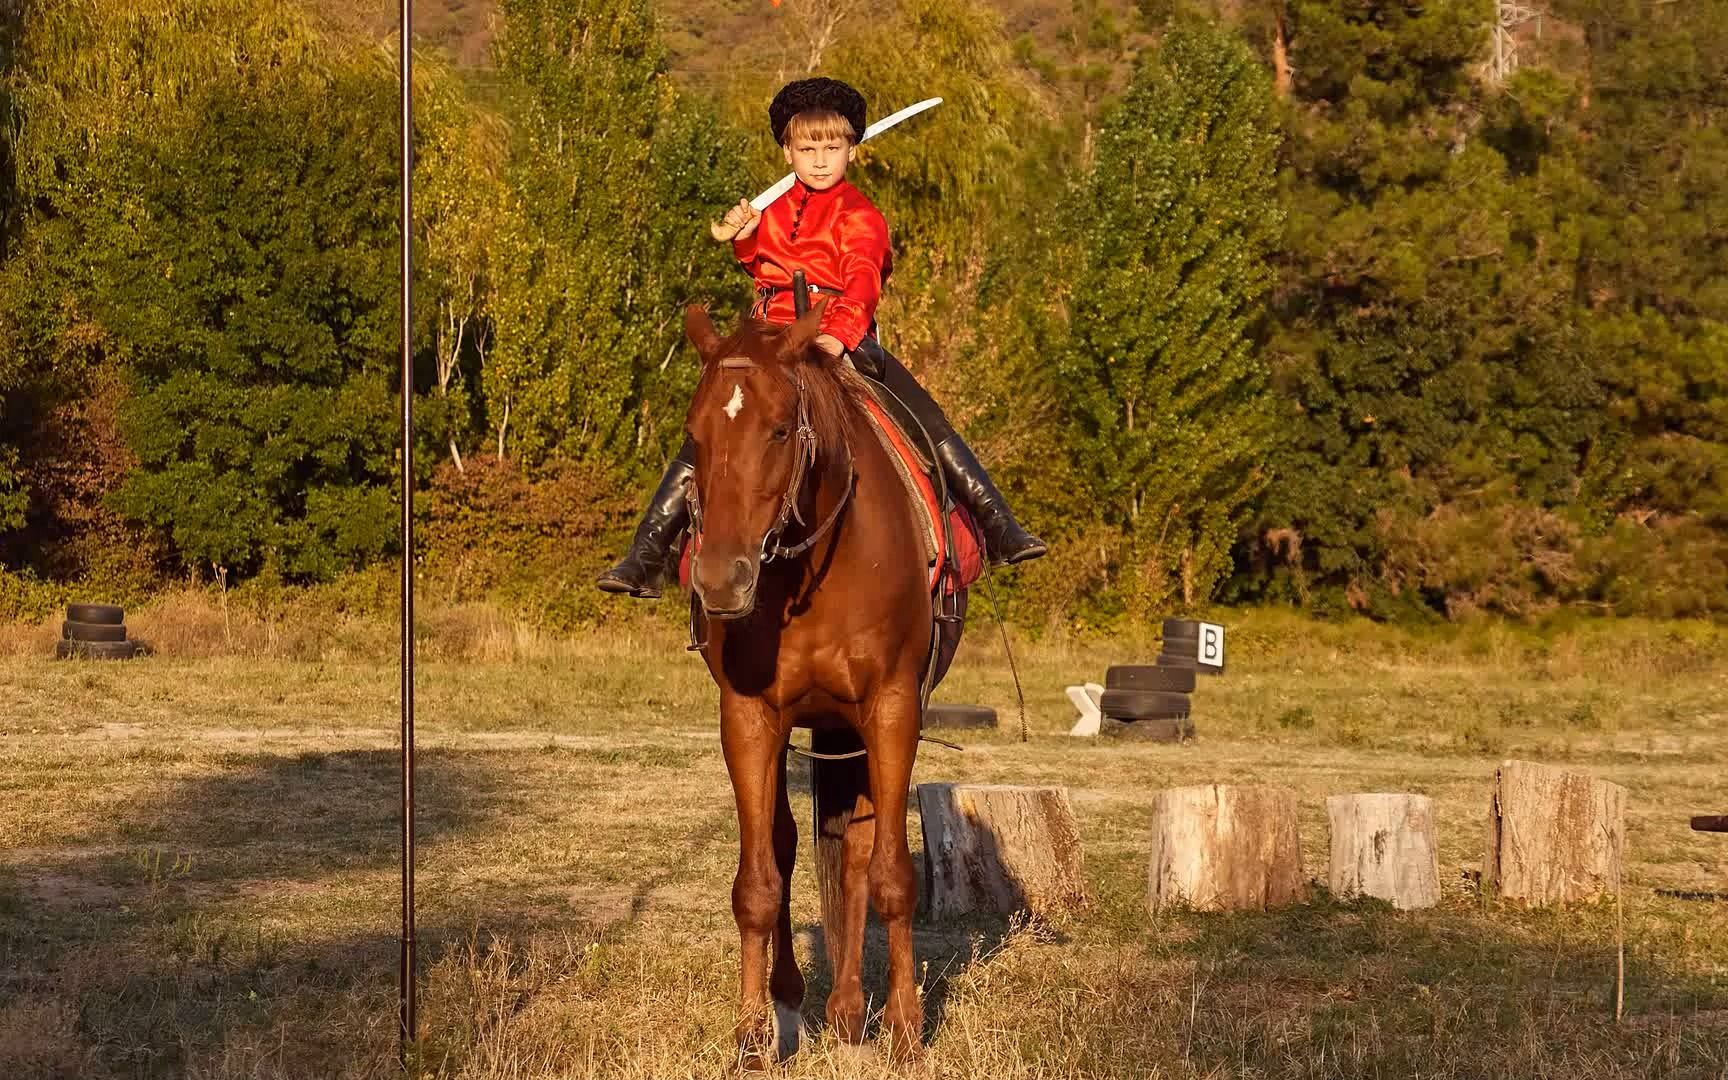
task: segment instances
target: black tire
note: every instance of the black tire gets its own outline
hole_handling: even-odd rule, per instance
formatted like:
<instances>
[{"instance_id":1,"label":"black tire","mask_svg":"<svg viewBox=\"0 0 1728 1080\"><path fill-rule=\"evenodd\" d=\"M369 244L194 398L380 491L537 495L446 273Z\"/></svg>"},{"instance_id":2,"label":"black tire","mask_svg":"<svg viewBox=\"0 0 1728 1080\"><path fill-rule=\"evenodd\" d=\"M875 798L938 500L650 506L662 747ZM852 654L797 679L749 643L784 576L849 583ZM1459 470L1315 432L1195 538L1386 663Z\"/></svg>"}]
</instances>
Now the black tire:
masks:
<instances>
[{"instance_id":1,"label":"black tire","mask_svg":"<svg viewBox=\"0 0 1728 1080\"><path fill-rule=\"evenodd\" d=\"M56 657L60 659L121 660L131 659L139 653L139 647L137 643L129 641L113 642L93 642L69 640L64 639L56 643Z\"/></svg>"},{"instance_id":2,"label":"black tire","mask_svg":"<svg viewBox=\"0 0 1728 1080\"><path fill-rule=\"evenodd\" d=\"M1199 636L1200 621L1196 620L1168 618L1163 620L1162 629L1162 637L1167 640L1174 638L1186 640L1197 640Z\"/></svg>"},{"instance_id":3,"label":"black tire","mask_svg":"<svg viewBox=\"0 0 1728 1080\"><path fill-rule=\"evenodd\" d=\"M932 704L926 709L923 726L927 729L938 728L994 728L999 725L995 710L987 707L971 705Z\"/></svg>"},{"instance_id":4,"label":"black tire","mask_svg":"<svg viewBox=\"0 0 1728 1080\"><path fill-rule=\"evenodd\" d=\"M1168 652L1161 652L1156 658L1157 666L1166 668L1188 670L1198 670L1199 666L1195 656L1175 654Z\"/></svg>"},{"instance_id":5,"label":"black tire","mask_svg":"<svg viewBox=\"0 0 1728 1080\"><path fill-rule=\"evenodd\" d=\"M1157 719L1188 716L1190 709L1190 700L1187 694L1158 691L1126 690L1107 690L1101 697L1100 708L1105 716L1122 720Z\"/></svg>"},{"instance_id":6,"label":"black tire","mask_svg":"<svg viewBox=\"0 0 1728 1080\"><path fill-rule=\"evenodd\" d=\"M120 625L124 620L123 608L114 605L79 603L68 604L66 618L70 621L95 624Z\"/></svg>"},{"instance_id":7,"label":"black tire","mask_svg":"<svg viewBox=\"0 0 1728 1080\"><path fill-rule=\"evenodd\" d=\"M67 620L63 624L63 639L87 642L117 642L127 640L126 627L122 624L93 623Z\"/></svg>"},{"instance_id":8,"label":"black tire","mask_svg":"<svg viewBox=\"0 0 1728 1080\"><path fill-rule=\"evenodd\" d=\"M1183 693L1191 692L1195 688L1196 680L1194 671L1182 668L1141 665L1121 665L1107 668L1105 685L1107 689L1118 690L1161 691Z\"/></svg>"},{"instance_id":9,"label":"black tire","mask_svg":"<svg viewBox=\"0 0 1728 1080\"><path fill-rule=\"evenodd\" d=\"M1165 654L1186 657L1198 657L1200 646L1198 639L1167 639L1162 642L1162 650Z\"/></svg>"},{"instance_id":10,"label":"black tire","mask_svg":"<svg viewBox=\"0 0 1728 1080\"><path fill-rule=\"evenodd\" d=\"M1172 718L1146 719L1131 721L1107 719L1103 722L1102 733L1107 737L1135 741L1177 743L1188 741L1194 737L1193 724L1185 718Z\"/></svg>"}]
</instances>

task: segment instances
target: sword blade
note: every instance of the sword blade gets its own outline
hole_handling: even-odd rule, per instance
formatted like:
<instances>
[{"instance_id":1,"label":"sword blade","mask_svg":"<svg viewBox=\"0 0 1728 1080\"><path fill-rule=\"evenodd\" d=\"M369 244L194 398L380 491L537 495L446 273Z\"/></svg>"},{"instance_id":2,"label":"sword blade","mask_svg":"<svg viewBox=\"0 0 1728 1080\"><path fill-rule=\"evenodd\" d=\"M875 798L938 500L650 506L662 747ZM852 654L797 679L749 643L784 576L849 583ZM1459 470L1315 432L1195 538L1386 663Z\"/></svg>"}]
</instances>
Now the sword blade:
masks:
<instances>
[{"instance_id":1,"label":"sword blade","mask_svg":"<svg viewBox=\"0 0 1728 1080\"><path fill-rule=\"evenodd\" d=\"M944 99L935 96L906 107L868 126L859 142L867 141L902 122L942 103ZM759 212L790 190L796 178L795 173L790 173L751 200L751 206Z\"/></svg>"},{"instance_id":2,"label":"sword blade","mask_svg":"<svg viewBox=\"0 0 1728 1080\"><path fill-rule=\"evenodd\" d=\"M860 141L866 141L911 117L917 115L942 103L943 99L939 97L933 97L906 107L868 126Z\"/></svg>"}]
</instances>

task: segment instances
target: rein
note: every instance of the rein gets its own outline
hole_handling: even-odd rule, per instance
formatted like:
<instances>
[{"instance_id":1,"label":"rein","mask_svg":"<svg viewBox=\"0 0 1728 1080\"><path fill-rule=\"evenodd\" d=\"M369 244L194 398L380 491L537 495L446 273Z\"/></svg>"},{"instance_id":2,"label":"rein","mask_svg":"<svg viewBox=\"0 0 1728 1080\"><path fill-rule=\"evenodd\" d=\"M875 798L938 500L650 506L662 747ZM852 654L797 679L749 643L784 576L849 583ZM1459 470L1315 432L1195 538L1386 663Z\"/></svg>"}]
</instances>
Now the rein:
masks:
<instances>
[{"instance_id":1,"label":"rein","mask_svg":"<svg viewBox=\"0 0 1728 1080\"><path fill-rule=\"evenodd\" d=\"M847 486L832 511L802 542L790 546L780 543L785 531L792 523L805 524L799 503L805 478L818 460L818 437L810 421L808 401L803 377L794 375L794 383L797 395L796 460L775 521L762 540L760 562L765 565L777 559L796 558L809 550L837 524L855 489L857 477L849 445L846 443ZM693 473L685 482L687 503L694 535L699 539L703 530L702 508Z\"/></svg>"}]
</instances>

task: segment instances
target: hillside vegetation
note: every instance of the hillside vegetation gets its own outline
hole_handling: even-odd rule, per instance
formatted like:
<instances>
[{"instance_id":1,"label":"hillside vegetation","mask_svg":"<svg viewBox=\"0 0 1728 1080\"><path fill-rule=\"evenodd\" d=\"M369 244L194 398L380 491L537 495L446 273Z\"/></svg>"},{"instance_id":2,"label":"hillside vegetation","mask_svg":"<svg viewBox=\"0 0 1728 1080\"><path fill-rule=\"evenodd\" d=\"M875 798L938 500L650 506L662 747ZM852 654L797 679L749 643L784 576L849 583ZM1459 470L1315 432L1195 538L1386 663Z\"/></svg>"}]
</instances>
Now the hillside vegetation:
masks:
<instances>
[{"instance_id":1,"label":"hillside vegetation","mask_svg":"<svg viewBox=\"0 0 1728 1080\"><path fill-rule=\"evenodd\" d=\"M649 3L643 0L420 4L417 377L426 581L455 598L508 595L523 615L563 628L612 617L581 589L619 548L643 489L677 441L694 372L676 314L692 300L741 311L747 284L699 225L781 169L762 132L762 106L779 82L813 67L858 83L880 110L936 94L946 105L863 152L855 178L894 223L896 267L880 316L885 341L933 387L1053 552L1003 583L1016 618L1090 629L1211 602L1267 602L1409 620L1579 612L1716 617L1728 601L1728 293L1719 270L1728 258L1728 12L1722 5L1556 0L1515 33L1517 70L1496 71L1488 0L1039 2ZM140 597L179 577L262 589L332 582L393 560L394 204L390 7L227 0L76 0L24 8L12 1L0 40L6 137L0 204L0 606L38 614L70 590Z\"/></svg>"}]
</instances>

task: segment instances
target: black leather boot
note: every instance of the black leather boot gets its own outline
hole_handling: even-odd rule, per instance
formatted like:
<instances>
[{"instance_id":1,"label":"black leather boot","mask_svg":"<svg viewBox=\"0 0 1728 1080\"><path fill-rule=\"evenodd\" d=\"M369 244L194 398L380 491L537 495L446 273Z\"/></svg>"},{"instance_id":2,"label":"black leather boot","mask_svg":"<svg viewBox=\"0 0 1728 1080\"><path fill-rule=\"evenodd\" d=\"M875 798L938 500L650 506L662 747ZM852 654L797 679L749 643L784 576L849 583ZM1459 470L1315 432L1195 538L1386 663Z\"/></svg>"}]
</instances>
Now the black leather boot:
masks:
<instances>
[{"instance_id":1,"label":"black leather boot","mask_svg":"<svg viewBox=\"0 0 1728 1080\"><path fill-rule=\"evenodd\" d=\"M1026 531L1015 518L1004 497L991 480L984 468L957 434L937 445L936 454L948 485L957 500L971 511L984 536L987 556L992 565L1008 565L1033 559L1045 554L1048 549L1045 543Z\"/></svg>"},{"instance_id":2,"label":"black leather boot","mask_svg":"<svg viewBox=\"0 0 1728 1080\"><path fill-rule=\"evenodd\" d=\"M598 577L597 585L602 591L650 599L659 597L667 575L675 571L672 545L688 524L685 481L694 471L690 464L675 457L651 498L628 551L619 563Z\"/></svg>"}]
</instances>

